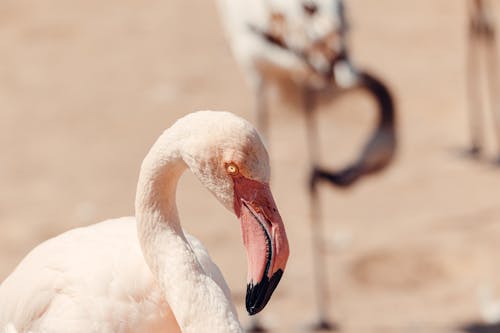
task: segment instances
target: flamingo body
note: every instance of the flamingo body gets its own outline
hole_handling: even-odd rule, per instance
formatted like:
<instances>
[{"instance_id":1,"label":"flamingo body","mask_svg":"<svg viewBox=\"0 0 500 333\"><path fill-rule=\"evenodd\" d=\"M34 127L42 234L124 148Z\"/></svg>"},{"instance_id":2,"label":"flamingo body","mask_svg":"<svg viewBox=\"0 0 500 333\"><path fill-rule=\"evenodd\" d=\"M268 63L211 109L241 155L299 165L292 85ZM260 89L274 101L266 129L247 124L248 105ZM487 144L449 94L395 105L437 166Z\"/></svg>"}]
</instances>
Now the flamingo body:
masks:
<instances>
[{"instance_id":1,"label":"flamingo body","mask_svg":"<svg viewBox=\"0 0 500 333\"><path fill-rule=\"evenodd\" d=\"M340 61L331 69L329 57L335 56L345 50L344 39L340 32L344 26L341 0L318 0L313 2L317 12L313 15L303 8L308 1L290 1L274 0L266 1L218 0L219 10L227 37L235 57L243 69L250 84L257 93L262 85L270 86L277 90L283 101L292 103L301 108L302 101L295 96L305 87L326 92L331 97L335 89L324 76L328 71L334 70L342 86L353 86L356 82L355 72L349 62Z\"/></svg>"},{"instance_id":2,"label":"flamingo body","mask_svg":"<svg viewBox=\"0 0 500 333\"><path fill-rule=\"evenodd\" d=\"M35 332L180 332L179 328L170 309L144 260L137 236L136 220L133 216L105 221L88 227L71 230L41 244L32 251L2 285L0 289L0 308L7 311L1 311L0 324L3 317L11 318L14 327ZM191 235L186 234L188 240L203 268L224 291L226 297L230 298L230 291L219 269L213 262L201 242ZM19 289L14 286L25 281L23 289ZM24 327L24 323L30 323L28 327Z\"/></svg>"}]
</instances>

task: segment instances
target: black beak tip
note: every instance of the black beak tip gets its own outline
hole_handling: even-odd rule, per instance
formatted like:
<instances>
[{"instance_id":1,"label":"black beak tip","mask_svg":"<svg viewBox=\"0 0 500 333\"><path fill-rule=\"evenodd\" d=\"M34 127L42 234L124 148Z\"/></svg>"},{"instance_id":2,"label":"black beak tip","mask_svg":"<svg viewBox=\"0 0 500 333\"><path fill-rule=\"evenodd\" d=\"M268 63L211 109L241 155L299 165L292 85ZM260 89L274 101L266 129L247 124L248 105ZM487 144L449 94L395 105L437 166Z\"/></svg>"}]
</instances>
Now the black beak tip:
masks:
<instances>
[{"instance_id":1,"label":"black beak tip","mask_svg":"<svg viewBox=\"0 0 500 333\"><path fill-rule=\"evenodd\" d=\"M254 315L260 312L266 305L270 299L280 280L283 274L283 270L279 269L280 270L276 271L270 279L266 276L259 282L256 285L252 284L247 284L246 304L246 308L249 315Z\"/></svg>"}]
</instances>

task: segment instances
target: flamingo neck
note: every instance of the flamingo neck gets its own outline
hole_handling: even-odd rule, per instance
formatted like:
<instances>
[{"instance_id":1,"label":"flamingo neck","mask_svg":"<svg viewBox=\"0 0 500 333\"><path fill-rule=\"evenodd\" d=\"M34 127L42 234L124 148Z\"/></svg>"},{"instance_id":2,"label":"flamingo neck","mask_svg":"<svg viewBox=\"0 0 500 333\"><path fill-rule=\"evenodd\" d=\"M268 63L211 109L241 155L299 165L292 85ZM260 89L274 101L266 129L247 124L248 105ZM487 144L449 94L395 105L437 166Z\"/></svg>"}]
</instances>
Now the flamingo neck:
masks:
<instances>
[{"instance_id":1,"label":"flamingo neck","mask_svg":"<svg viewBox=\"0 0 500 333\"><path fill-rule=\"evenodd\" d=\"M184 234L180 224L176 204L176 189L179 178L187 167L181 156L181 143L178 137L170 135L166 131L158 140L146 157L141 168L136 196L136 215L138 226L138 236L146 261L157 281L173 313L182 332L242 332L231 302L225 295L220 286L204 271Z\"/></svg>"}]
</instances>

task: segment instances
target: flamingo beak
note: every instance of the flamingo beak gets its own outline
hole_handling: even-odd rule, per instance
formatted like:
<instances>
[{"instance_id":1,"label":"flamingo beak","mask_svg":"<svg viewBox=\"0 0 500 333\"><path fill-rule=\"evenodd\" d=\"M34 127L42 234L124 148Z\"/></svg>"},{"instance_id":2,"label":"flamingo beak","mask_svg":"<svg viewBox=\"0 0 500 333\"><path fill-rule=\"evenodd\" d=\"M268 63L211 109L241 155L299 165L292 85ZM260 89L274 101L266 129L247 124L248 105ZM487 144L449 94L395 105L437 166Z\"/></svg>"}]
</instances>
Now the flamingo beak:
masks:
<instances>
[{"instance_id":1,"label":"flamingo beak","mask_svg":"<svg viewBox=\"0 0 500 333\"><path fill-rule=\"evenodd\" d=\"M246 304L247 311L251 316L261 311L269 301L283 274L289 254L288 242L284 226L280 215L277 209L268 184L249 179L239 176L234 179L234 206L236 214L240 220L244 244L246 248L248 265Z\"/></svg>"}]
</instances>

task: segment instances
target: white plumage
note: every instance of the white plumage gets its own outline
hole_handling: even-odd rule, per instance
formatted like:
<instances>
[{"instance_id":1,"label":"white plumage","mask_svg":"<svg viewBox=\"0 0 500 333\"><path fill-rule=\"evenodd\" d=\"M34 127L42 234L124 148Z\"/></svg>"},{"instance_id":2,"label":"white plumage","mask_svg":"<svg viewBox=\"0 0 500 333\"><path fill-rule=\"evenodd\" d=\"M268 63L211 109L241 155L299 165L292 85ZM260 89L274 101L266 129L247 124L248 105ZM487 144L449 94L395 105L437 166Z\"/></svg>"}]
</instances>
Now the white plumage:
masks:
<instances>
[{"instance_id":1,"label":"white plumage","mask_svg":"<svg viewBox=\"0 0 500 333\"><path fill-rule=\"evenodd\" d=\"M225 164L229 161L241 169L241 177L250 177L252 182L269 182L269 167L267 153L257 133L249 123L229 113L204 111L191 114L179 120L156 141L142 164L136 196L136 217L124 217L69 231L47 241L32 250L0 287L0 332L73 332L194 332L242 332L229 291L221 273L199 241L185 233L180 226L175 201L175 194L178 178L188 167L225 207L233 211L236 189L232 177L225 172ZM267 258L264 248L264 253L252 252ZM252 192L257 200L261 195ZM247 219L241 223L253 222Z\"/></svg>"},{"instance_id":2,"label":"white plumage","mask_svg":"<svg viewBox=\"0 0 500 333\"><path fill-rule=\"evenodd\" d=\"M325 89L329 83L321 74L329 70L330 62L326 53L343 51L345 41L341 31L343 26L340 0L315 0L313 4L317 10L313 16L303 7L312 1L300 0L258 0L254 1L236 0L218 0L219 10L223 25L233 53L245 72L246 76L257 95L257 104L265 103L263 93L268 86L272 86L285 95L288 102L292 96L289 89L307 87L313 89ZM352 86L355 82L355 74L349 63L341 61L334 68L342 79L339 84ZM258 32L266 32L277 38L282 38L287 48L280 47L277 43L271 42ZM327 50L312 50L316 43L326 43Z\"/></svg>"},{"instance_id":3,"label":"white plumage","mask_svg":"<svg viewBox=\"0 0 500 333\"><path fill-rule=\"evenodd\" d=\"M12 324L8 324L2 332L3 333L17 333L17 331L13 325ZM31 333L30 331L29 333Z\"/></svg>"},{"instance_id":4,"label":"white plumage","mask_svg":"<svg viewBox=\"0 0 500 333\"><path fill-rule=\"evenodd\" d=\"M7 318L14 323L20 332L31 330L38 332L148 332L154 331L173 332L178 330L175 325L169 326L165 324L172 315L146 263L138 242L136 222L134 217L124 217L99 223L88 227L71 230L41 244L32 251L2 285L0 291L0 324ZM193 249L206 270L217 272L217 268L199 242L195 240ZM229 299L230 295L223 279L217 281ZM191 242L195 239L189 236ZM220 273L214 275L220 278Z\"/></svg>"}]
</instances>

